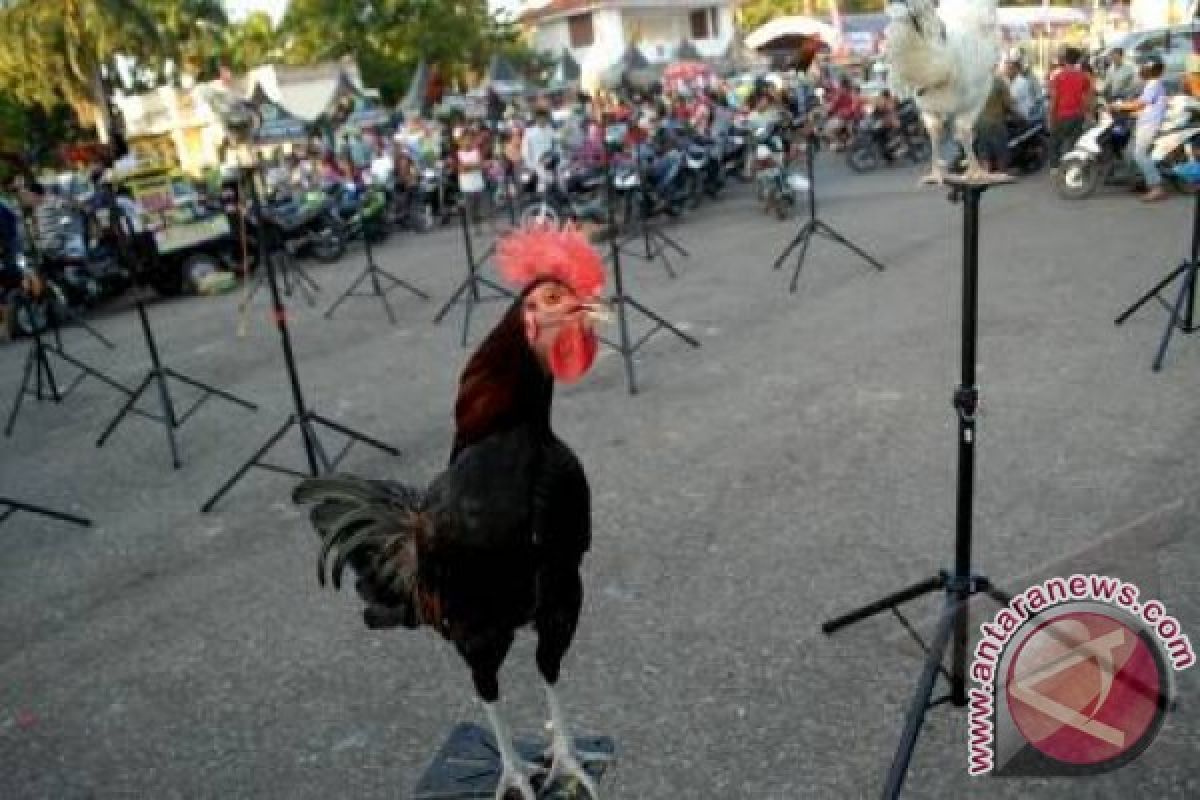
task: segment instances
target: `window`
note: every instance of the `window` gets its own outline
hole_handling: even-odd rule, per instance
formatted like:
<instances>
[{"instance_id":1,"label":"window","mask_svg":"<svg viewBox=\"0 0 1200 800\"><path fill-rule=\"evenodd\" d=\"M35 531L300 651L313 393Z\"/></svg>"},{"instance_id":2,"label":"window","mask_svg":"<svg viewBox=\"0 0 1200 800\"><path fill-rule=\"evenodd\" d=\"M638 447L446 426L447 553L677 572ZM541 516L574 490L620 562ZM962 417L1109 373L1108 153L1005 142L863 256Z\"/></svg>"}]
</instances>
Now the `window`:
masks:
<instances>
[{"instance_id":1,"label":"window","mask_svg":"<svg viewBox=\"0 0 1200 800\"><path fill-rule=\"evenodd\" d=\"M698 40L711 39L719 37L719 12L717 8L712 7L690 12L690 23L692 38Z\"/></svg>"},{"instance_id":2,"label":"window","mask_svg":"<svg viewBox=\"0 0 1200 800\"><path fill-rule=\"evenodd\" d=\"M568 27L570 44L572 48L591 47L594 43L594 34L592 14L588 13L568 17Z\"/></svg>"}]
</instances>

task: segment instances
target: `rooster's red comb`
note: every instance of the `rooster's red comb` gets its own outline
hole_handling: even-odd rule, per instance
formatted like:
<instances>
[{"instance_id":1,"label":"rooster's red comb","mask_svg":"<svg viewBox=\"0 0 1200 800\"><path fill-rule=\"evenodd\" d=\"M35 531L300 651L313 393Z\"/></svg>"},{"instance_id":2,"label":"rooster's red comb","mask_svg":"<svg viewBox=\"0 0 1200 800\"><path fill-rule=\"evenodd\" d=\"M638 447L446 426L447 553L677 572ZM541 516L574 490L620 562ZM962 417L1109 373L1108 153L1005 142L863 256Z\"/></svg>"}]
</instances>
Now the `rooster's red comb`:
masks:
<instances>
[{"instance_id":1,"label":"rooster's red comb","mask_svg":"<svg viewBox=\"0 0 1200 800\"><path fill-rule=\"evenodd\" d=\"M508 281L524 289L538 280L551 279L569 286L581 299L592 299L600 294L605 284L604 262L583 233L569 225L561 229L547 226L539 226L521 229L506 236L497 246L497 262L501 275Z\"/></svg>"}]
</instances>

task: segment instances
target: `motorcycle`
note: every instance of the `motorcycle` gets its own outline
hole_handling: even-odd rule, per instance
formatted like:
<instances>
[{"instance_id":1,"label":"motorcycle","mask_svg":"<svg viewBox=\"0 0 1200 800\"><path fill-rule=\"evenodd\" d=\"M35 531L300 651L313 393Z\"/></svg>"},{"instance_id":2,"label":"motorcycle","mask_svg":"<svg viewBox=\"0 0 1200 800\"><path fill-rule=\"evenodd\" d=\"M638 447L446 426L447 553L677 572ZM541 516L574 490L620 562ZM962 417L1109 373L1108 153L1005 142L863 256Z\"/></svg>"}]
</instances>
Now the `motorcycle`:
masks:
<instances>
[{"instance_id":1,"label":"motorcycle","mask_svg":"<svg viewBox=\"0 0 1200 800\"><path fill-rule=\"evenodd\" d=\"M809 187L807 177L798 171L794 162L789 159L789 148L779 127L771 126L757 131L754 166L758 197L765 213L774 210L779 220L786 220L796 208L800 194L808 191Z\"/></svg>"},{"instance_id":2,"label":"motorcycle","mask_svg":"<svg viewBox=\"0 0 1200 800\"><path fill-rule=\"evenodd\" d=\"M1009 139L1008 144L1008 162L1011 168L1027 175L1038 172L1045 165L1049 149L1049 133L1046 125L1044 108L1040 103L1026 119L1009 119L1008 124Z\"/></svg>"},{"instance_id":3,"label":"motorcycle","mask_svg":"<svg viewBox=\"0 0 1200 800\"><path fill-rule=\"evenodd\" d=\"M606 218L605 191L606 174L602 167L564 163L557 152L551 151L543 156L541 162L542 172L548 179L520 211L521 225L540 224L559 225L566 221L588 220L594 222L601 222Z\"/></svg>"},{"instance_id":4,"label":"motorcycle","mask_svg":"<svg viewBox=\"0 0 1200 800\"><path fill-rule=\"evenodd\" d=\"M342 234L339 220L332 210L332 201L323 191L308 191L299 197L272 203L264 213L288 254L293 257L311 256L322 263L334 263L345 253L346 242ZM259 222L253 213L247 213L244 222L246 241L243 249L256 264L258 236L262 233ZM241 230L241 220L230 220L234 231Z\"/></svg>"},{"instance_id":5,"label":"motorcycle","mask_svg":"<svg viewBox=\"0 0 1200 800\"><path fill-rule=\"evenodd\" d=\"M886 161L894 163L906 157L915 165L930 157L932 146L921 122L919 111L914 101L907 99L898 104L896 111L897 125L888 130L883 113L871 108L856 125L846 152L847 164L855 172L864 173L873 171Z\"/></svg>"},{"instance_id":6,"label":"motorcycle","mask_svg":"<svg viewBox=\"0 0 1200 800\"><path fill-rule=\"evenodd\" d=\"M54 230L45 233L46 240L41 255L43 276L61 289L67 303L73 307L91 308L103 300L118 295L131 285L130 272L105 248L90 247L87 224L80 211L64 209L55 222Z\"/></svg>"},{"instance_id":7,"label":"motorcycle","mask_svg":"<svg viewBox=\"0 0 1200 800\"><path fill-rule=\"evenodd\" d=\"M1059 194L1067 199L1082 199L1096 192L1101 186L1111 183L1134 184L1140 180L1140 172L1127 156L1126 150L1132 140L1135 122L1129 114L1113 111L1105 105L1100 111L1098 123L1083 133L1069 152L1062 158L1056 184ZM1200 153L1200 100L1187 96L1174 96L1169 99L1167 112L1157 134L1151 150L1151 158L1161 167L1168 180L1174 180L1172 166L1197 158Z\"/></svg>"},{"instance_id":8,"label":"motorcycle","mask_svg":"<svg viewBox=\"0 0 1200 800\"><path fill-rule=\"evenodd\" d=\"M703 194L715 198L724 187L726 178L723 156L725 148L722 137L713 138L697 135L688 144L685 156L685 202L690 209L698 208Z\"/></svg>"}]
</instances>

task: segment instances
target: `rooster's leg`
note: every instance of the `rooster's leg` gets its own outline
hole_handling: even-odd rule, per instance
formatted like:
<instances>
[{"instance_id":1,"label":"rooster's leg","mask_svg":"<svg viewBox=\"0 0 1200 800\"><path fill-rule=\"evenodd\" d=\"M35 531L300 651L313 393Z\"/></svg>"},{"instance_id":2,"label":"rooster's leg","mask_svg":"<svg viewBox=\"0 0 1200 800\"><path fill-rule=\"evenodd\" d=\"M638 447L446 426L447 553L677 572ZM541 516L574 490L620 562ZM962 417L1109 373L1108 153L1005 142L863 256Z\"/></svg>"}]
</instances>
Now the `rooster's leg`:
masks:
<instances>
[{"instance_id":1,"label":"rooster's leg","mask_svg":"<svg viewBox=\"0 0 1200 800\"><path fill-rule=\"evenodd\" d=\"M583 599L583 588L576 566L563 565L545 569L538 577L538 610L535 621L538 638L536 657L539 670L545 681L545 690L551 718L552 740L548 755L550 763L544 786L564 782L571 782L585 790L590 800L598 800L596 784L583 767L555 689L559 681L562 661L573 639Z\"/></svg>"},{"instance_id":2,"label":"rooster's leg","mask_svg":"<svg viewBox=\"0 0 1200 800\"><path fill-rule=\"evenodd\" d=\"M1012 181L1011 177L1004 173L994 173L985 168L978 159L974 149L974 126L966 124L964 119L963 123L956 123L956 137L966 152L967 166L963 176L964 180L971 183L999 183Z\"/></svg>"},{"instance_id":3,"label":"rooster's leg","mask_svg":"<svg viewBox=\"0 0 1200 800\"><path fill-rule=\"evenodd\" d=\"M495 738L502 770L494 800L505 800L514 793L521 800L536 800L536 796L516 754L511 733L498 711L499 689L498 674L514 638L513 634L496 632L492 635L475 638L463 637L454 643L471 668L473 683L483 704Z\"/></svg>"},{"instance_id":4,"label":"rooster's leg","mask_svg":"<svg viewBox=\"0 0 1200 800\"><path fill-rule=\"evenodd\" d=\"M536 800L536 795L528 779L518 766L520 762L514 748L512 737L494 702L485 702L484 706L495 737L501 761L502 770L494 800L508 800L511 791L515 791L521 800Z\"/></svg>"},{"instance_id":5,"label":"rooster's leg","mask_svg":"<svg viewBox=\"0 0 1200 800\"><path fill-rule=\"evenodd\" d=\"M940 185L944 184L943 164L939 157L943 129L941 116L933 114L924 114L923 119L931 144L931 153L930 158L931 166L930 173L922 179L921 183L928 184Z\"/></svg>"},{"instance_id":6,"label":"rooster's leg","mask_svg":"<svg viewBox=\"0 0 1200 800\"><path fill-rule=\"evenodd\" d=\"M582 765L579 753L575 749L574 742L554 686L548 682L545 688L547 700L551 717L552 741L549 754L551 761L545 785L549 786L561 782L573 782L584 789L591 800L598 800L599 796L595 781Z\"/></svg>"}]
</instances>

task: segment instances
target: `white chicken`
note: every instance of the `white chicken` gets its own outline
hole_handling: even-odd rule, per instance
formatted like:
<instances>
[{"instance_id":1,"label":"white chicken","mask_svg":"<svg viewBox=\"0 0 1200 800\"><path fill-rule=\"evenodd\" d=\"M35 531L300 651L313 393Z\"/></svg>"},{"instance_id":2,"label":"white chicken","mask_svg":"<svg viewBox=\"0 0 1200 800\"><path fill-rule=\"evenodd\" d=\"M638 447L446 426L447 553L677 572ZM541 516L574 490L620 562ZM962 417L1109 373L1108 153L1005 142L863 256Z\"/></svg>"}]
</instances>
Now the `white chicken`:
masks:
<instances>
[{"instance_id":1,"label":"white chicken","mask_svg":"<svg viewBox=\"0 0 1200 800\"><path fill-rule=\"evenodd\" d=\"M890 68L890 80L897 89L914 91L925 124L934 146L931 173L922 180L929 183L943 184L943 167L936 154L947 118L953 117L955 137L965 151L968 167L962 178L972 182L1004 180L1008 177L990 173L982 167L974 151L974 127L991 91L1000 53L996 21L996 0L943 0L940 10L934 0L908 0L889 5L885 56Z\"/></svg>"}]
</instances>

